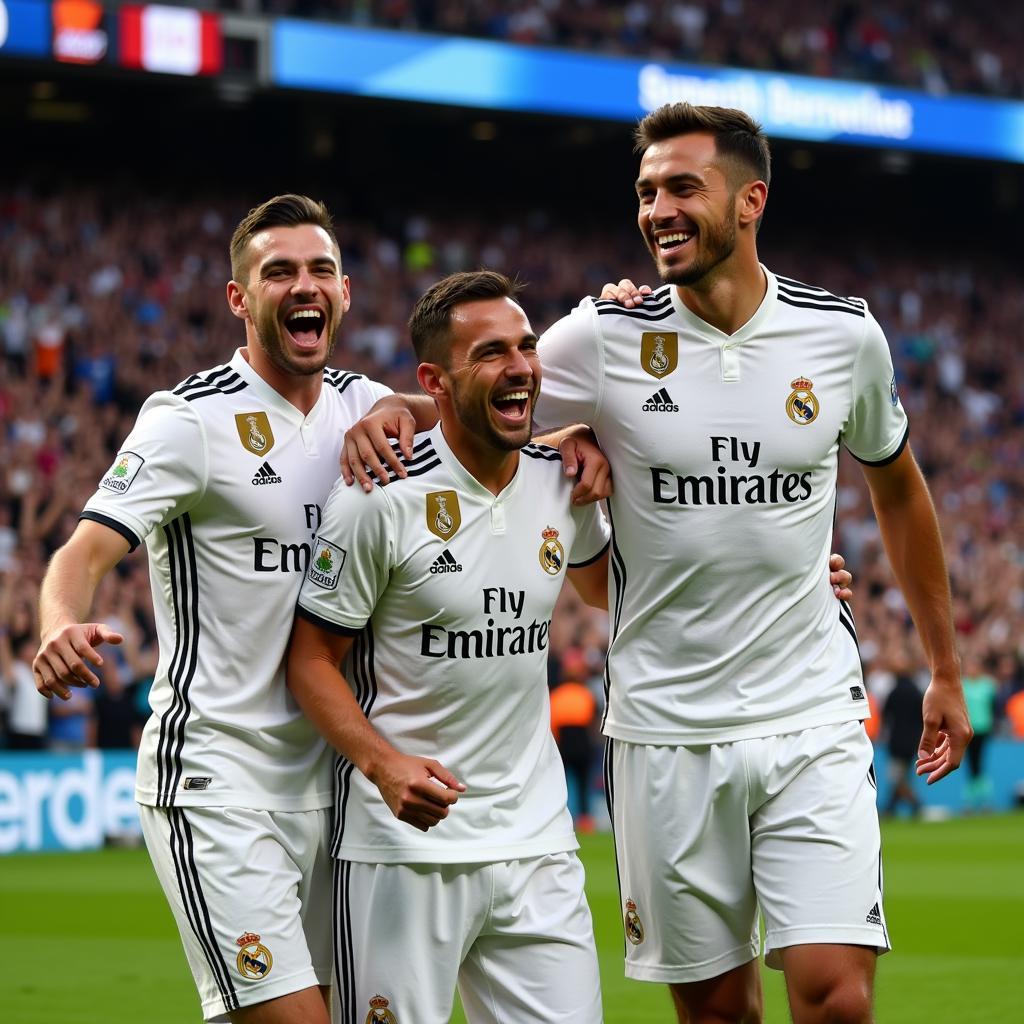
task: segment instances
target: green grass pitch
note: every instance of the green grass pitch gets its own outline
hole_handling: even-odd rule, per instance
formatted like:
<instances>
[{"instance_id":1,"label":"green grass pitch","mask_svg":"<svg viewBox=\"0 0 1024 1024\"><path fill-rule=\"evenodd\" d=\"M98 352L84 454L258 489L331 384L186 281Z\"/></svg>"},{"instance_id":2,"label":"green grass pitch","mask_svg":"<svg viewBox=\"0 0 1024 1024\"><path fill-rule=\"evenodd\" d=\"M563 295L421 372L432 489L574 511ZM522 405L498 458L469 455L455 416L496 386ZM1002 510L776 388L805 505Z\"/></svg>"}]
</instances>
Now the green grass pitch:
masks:
<instances>
[{"instance_id":1,"label":"green grass pitch","mask_svg":"<svg viewBox=\"0 0 1024 1024\"><path fill-rule=\"evenodd\" d=\"M0 1018L7 1024L196 1024L202 1019L174 928L143 850L110 850L97 853L0 857ZM886 911L896 951L880 961L876 1018L882 1024L984 1024L1020 1020L1024 1001L1024 815L920 823L897 821L885 825ZM611 838L606 836L584 837L583 853L601 960L606 1018L609 1024L674 1020L663 986L628 982L622 976L622 942ZM767 1024L781 1024L789 1019L780 974L765 970ZM458 1010L452 1021L464 1021Z\"/></svg>"}]
</instances>

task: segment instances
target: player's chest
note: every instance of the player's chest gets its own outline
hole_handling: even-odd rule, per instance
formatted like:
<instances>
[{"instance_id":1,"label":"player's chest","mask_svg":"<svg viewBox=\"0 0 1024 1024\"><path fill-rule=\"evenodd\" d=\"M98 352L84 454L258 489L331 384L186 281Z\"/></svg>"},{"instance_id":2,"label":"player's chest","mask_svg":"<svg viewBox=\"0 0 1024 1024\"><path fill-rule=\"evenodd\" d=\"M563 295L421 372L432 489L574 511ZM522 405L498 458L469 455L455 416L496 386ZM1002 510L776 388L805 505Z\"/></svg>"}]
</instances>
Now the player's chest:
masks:
<instances>
[{"instance_id":1,"label":"player's chest","mask_svg":"<svg viewBox=\"0 0 1024 1024\"><path fill-rule=\"evenodd\" d=\"M830 455L850 413L851 390L849 362L815 346L813 337L802 339L767 337L731 346L667 331L637 333L637 337L623 338L609 349L601 417L602 443L619 449L622 454L684 466L713 465L756 467L764 458L779 466L814 464Z\"/></svg>"},{"instance_id":2,"label":"player's chest","mask_svg":"<svg viewBox=\"0 0 1024 1024\"><path fill-rule=\"evenodd\" d=\"M400 601L442 621L510 625L547 621L565 578L576 528L566 501L549 502L542 495L525 493L507 504L482 502L450 488L424 492L415 509L406 508L401 527L397 563L390 580L390 589Z\"/></svg>"}]
</instances>

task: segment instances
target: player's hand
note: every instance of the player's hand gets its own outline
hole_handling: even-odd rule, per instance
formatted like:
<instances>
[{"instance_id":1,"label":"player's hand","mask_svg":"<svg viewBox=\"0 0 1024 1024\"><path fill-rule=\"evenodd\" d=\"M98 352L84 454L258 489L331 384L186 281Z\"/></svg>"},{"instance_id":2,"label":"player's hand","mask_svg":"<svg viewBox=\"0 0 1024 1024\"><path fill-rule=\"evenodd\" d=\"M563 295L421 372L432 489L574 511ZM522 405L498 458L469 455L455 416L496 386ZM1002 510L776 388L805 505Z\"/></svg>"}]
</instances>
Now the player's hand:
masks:
<instances>
[{"instance_id":1,"label":"player's hand","mask_svg":"<svg viewBox=\"0 0 1024 1024\"><path fill-rule=\"evenodd\" d=\"M113 631L104 623L73 623L59 629L44 640L33 662L33 672L38 692L48 700L55 695L65 701L70 699L71 693L69 687L97 687L100 681L88 666L101 667L105 661L96 649L101 643L121 644L124 636Z\"/></svg>"},{"instance_id":2,"label":"player's hand","mask_svg":"<svg viewBox=\"0 0 1024 1024\"><path fill-rule=\"evenodd\" d=\"M852 584L853 576L845 567L845 560L839 553L832 553L829 559L830 579L836 599L847 601L852 600L853 596Z\"/></svg>"},{"instance_id":3,"label":"player's hand","mask_svg":"<svg viewBox=\"0 0 1024 1024\"><path fill-rule=\"evenodd\" d=\"M973 735L959 678L947 678L934 675L925 693L922 706L924 726L915 770L918 776L927 774L927 782L930 786L958 768Z\"/></svg>"},{"instance_id":4,"label":"player's hand","mask_svg":"<svg viewBox=\"0 0 1024 1024\"><path fill-rule=\"evenodd\" d=\"M448 816L448 808L455 803L466 787L437 760L402 754L396 752L372 772L370 777L395 817L425 832Z\"/></svg>"},{"instance_id":5,"label":"player's hand","mask_svg":"<svg viewBox=\"0 0 1024 1024\"><path fill-rule=\"evenodd\" d=\"M340 460L341 475L348 486L357 481L365 492L370 492L374 485L371 473L383 485L387 485L389 469L403 478L408 474L391 445L389 438L397 438L400 449L407 459L411 458L416 425L415 418L404 404L388 398L379 399L364 417L356 422L345 434Z\"/></svg>"},{"instance_id":6,"label":"player's hand","mask_svg":"<svg viewBox=\"0 0 1024 1024\"><path fill-rule=\"evenodd\" d=\"M652 294L652 288L647 285L636 286L630 279L621 279L618 284L606 283L603 287L600 297L601 299L612 300L627 308L631 308L642 305L645 297Z\"/></svg>"},{"instance_id":7,"label":"player's hand","mask_svg":"<svg viewBox=\"0 0 1024 1024\"><path fill-rule=\"evenodd\" d=\"M611 496L614 491L610 465L589 427L575 428L560 441L559 449L563 462L563 470L566 476L576 478L577 482L570 497L574 505L585 505Z\"/></svg>"}]
</instances>

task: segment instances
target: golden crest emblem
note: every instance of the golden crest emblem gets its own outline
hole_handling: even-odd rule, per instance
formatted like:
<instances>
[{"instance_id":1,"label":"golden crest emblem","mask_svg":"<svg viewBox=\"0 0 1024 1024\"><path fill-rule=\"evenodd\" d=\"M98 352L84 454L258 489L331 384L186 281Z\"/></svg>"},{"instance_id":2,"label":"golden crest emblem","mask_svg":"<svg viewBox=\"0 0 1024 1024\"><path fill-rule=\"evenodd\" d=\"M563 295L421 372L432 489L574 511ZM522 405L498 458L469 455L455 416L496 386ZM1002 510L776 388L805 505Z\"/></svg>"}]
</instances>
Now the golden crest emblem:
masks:
<instances>
[{"instance_id":1,"label":"golden crest emblem","mask_svg":"<svg viewBox=\"0 0 1024 1024\"><path fill-rule=\"evenodd\" d=\"M273 447L275 442L267 413L261 412L243 413L235 415L236 426L240 440L244 448L253 454L261 457L266 455Z\"/></svg>"},{"instance_id":2,"label":"golden crest emblem","mask_svg":"<svg viewBox=\"0 0 1024 1024\"><path fill-rule=\"evenodd\" d=\"M799 377L791 382L792 391L786 400L786 411L788 416L795 424L804 425L811 423L817 416L820 408L817 398L812 391L813 383L805 377Z\"/></svg>"},{"instance_id":3,"label":"golden crest emblem","mask_svg":"<svg viewBox=\"0 0 1024 1024\"><path fill-rule=\"evenodd\" d=\"M631 899L627 899L625 903L626 910L624 920L625 931L626 937L631 944L636 945L640 945L644 940L644 929L641 921L637 913L637 908L635 902Z\"/></svg>"},{"instance_id":4,"label":"golden crest emblem","mask_svg":"<svg viewBox=\"0 0 1024 1024\"><path fill-rule=\"evenodd\" d=\"M246 932L235 941L240 948L237 958L237 966L240 973L243 977L253 980L259 980L265 978L271 971L273 964L273 958L268 948L260 942L260 935L250 932Z\"/></svg>"},{"instance_id":5,"label":"golden crest emblem","mask_svg":"<svg viewBox=\"0 0 1024 1024\"><path fill-rule=\"evenodd\" d=\"M457 492L451 490L436 492L431 492L426 495L426 523L429 531L443 540L449 540L458 530L461 525L461 514Z\"/></svg>"},{"instance_id":6,"label":"golden crest emblem","mask_svg":"<svg viewBox=\"0 0 1024 1024\"><path fill-rule=\"evenodd\" d=\"M378 994L369 1000L370 1009L365 1020L365 1024L398 1024L396 1016L389 1008L389 1000Z\"/></svg>"},{"instance_id":7,"label":"golden crest emblem","mask_svg":"<svg viewBox=\"0 0 1024 1024\"><path fill-rule=\"evenodd\" d=\"M643 332L641 339L641 348L640 359L642 369L651 376L661 379L674 371L678 364L678 336L676 332Z\"/></svg>"},{"instance_id":8,"label":"golden crest emblem","mask_svg":"<svg viewBox=\"0 0 1024 1024\"><path fill-rule=\"evenodd\" d=\"M542 532L543 541L539 551L539 561L541 566L547 574L554 576L558 575L564 565L565 555L563 545L558 541L559 531L551 527L547 527Z\"/></svg>"}]
</instances>

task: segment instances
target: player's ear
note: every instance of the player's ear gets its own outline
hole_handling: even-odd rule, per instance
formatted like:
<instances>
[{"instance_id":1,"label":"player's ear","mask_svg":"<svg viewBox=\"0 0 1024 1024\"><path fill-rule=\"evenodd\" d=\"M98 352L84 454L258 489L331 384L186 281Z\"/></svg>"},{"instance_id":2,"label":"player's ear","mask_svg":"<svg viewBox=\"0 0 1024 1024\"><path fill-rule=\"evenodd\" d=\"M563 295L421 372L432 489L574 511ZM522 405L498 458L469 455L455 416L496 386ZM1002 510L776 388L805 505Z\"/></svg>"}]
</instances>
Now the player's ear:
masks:
<instances>
[{"instance_id":1,"label":"player's ear","mask_svg":"<svg viewBox=\"0 0 1024 1024\"><path fill-rule=\"evenodd\" d=\"M764 181L757 180L746 183L738 189L736 200L737 212L740 225L756 224L763 215L767 199L768 188Z\"/></svg>"},{"instance_id":2,"label":"player's ear","mask_svg":"<svg viewBox=\"0 0 1024 1024\"><path fill-rule=\"evenodd\" d=\"M444 397L448 395L447 376L443 368L438 364L423 362L417 367L417 380L423 392L429 397L436 399Z\"/></svg>"},{"instance_id":3,"label":"player's ear","mask_svg":"<svg viewBox=\"0 0 1024 1024\"><path fill-rule=\"evenodd\" d=\"M247 308L245 291L238 283L232 280L227 283L227 300L232 314L242 319L249 319L249 314Z\"/></svg>"}]
</instances>

